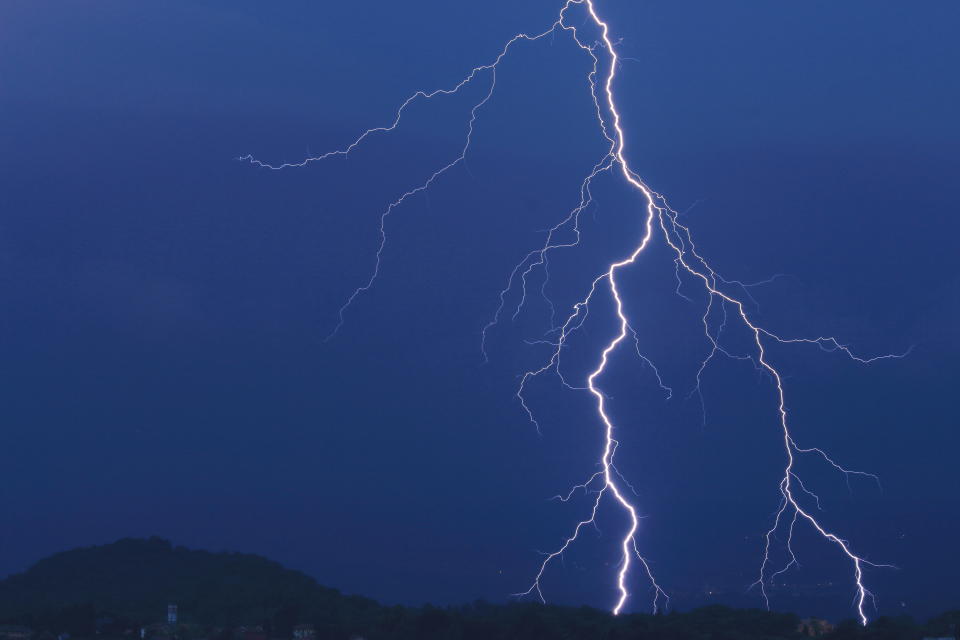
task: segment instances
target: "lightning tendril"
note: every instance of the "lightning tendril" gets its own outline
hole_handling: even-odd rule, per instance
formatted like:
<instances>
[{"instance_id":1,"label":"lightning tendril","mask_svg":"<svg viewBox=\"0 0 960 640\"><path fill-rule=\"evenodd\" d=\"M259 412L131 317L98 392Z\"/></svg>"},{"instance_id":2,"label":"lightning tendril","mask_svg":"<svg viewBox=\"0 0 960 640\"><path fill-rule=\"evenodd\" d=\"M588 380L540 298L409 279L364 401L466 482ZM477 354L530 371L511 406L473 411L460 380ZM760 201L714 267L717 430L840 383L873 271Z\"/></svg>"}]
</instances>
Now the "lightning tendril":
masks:
<instances>
[{"instance_id":1,"label":"lightning tendril","mask_svg":"<svg viewBox=\"0 0 960 640\"><path fill-rule=\"evenodd\" d=\"M550 344L552 355L542 366L523 373L515 397L538 432L541 427L523 395L530 380L551 371L566 388L588 392L593 397L602 432L599 471L555 499L566 502L582 491L591 497L589 515L578 522L553 552L546 553L529 587L515 596L535 595L545 602L542 583L547 568L575 543L584 527L594 524L605 499L626 515L628 524L619 541L620 562L615 578L617 596L611 611L619 615L630 598L631 569L636 561L650 585L654 612L670 603L637 543L640 514L624 487L637 494L614 464L618 444L615 426L607 410L607 398L599 386L612 354L630 338L641 361L652 369L660 388L669 400L672 394L653 362L641 352L639 337L628 319L617 275L634 264L658 234L673 254L677 283L676 293L690 301L681 291L684 277L699 283L708 299L701 319L710 350L697 371L693 393L699 395L701 375L717 355L750 361L772 380L785 461L778 489L780 500L764 542L758 577L751 587L757 587L768 609L770 605L768 588L776 578L799 564L792 543L797 523L805 523L824 540L835 546L849 562L854 582L855 607L861 622L867 624L866 601L873 598L864 581L864 567L890 567L868 561L851 543L829 529L805 503L810 502L819 510L819 497L805 486L794 464L800 455L816 457L845 477L864 476L880 481L875 475L842 467L820 448L799 446L791 432L782 375L769 359L769 344L814 346L828 352L838 352L861 364L905 356L909 352L862 358L834 337L783 337L755 323L753 315L756 304L749 288L774 281L780 275L754 284L723 278L698 251L691 232L663 196L649 187L628 163L622 118L615 99L614 85L621 59L607 23L600 16L593 0L567 0L548 29L532 35L521 33L508 40L491 63L475 67L461 80L449 88L415 92L400 105L389 125L368 129L347 146L293 163L271 164L247 155L239 158L256 166L276 170L301 167L335 157L345 157L371 137L397 130L408 107L414 102L458 93L465 87L486 77L487 89L471 108L463 146L459 154L388 204L379 217L379 242L370 276L357 287L338 310L338 322L328 338L336 334L345 322L345 314L357 297L371 289L380 273L388 217L412 197L426 190L452 168L465 162L479 113L495 93L498 67L517 43L533 43L555 33L566 32L592 62L587 77L599 130L608 148L580 184L578 203L555 225L546 231L545 243L527 253L510 272L490 321L482 328L481 351L486 361L488 332L508 313L515 319L526 303L530 276L539 269L544 275L538 292L550 306L552 331L538 344ZM551 252L580 245L580 215L593 204L592 186L598 175L616 172L639 194L643 212L640 237L634 249L595 277L585 295L574 305L562 323L556 324L557 310L546 293ZM617 320L617 331L599 353L597 363L581 385L571 384L561 371L561 356L571 336L584 326L594 299L609 294ZM752 353L745 355L729 353L720 340L722 332L730 320L738 321L751 337ZM770 557L777 532L786 531L787 564L777 568ZM582 33L587 27L573 25L569 15L575 7L582 11L581 24L596 30L599 37L591 43ZM512 311L506 307L510 293L519 290L520 299ZM572 231L572 240L558 240L563 230ZM716 312L723 318L719 324L710 321Z\"/></svg>"}]
</instances>

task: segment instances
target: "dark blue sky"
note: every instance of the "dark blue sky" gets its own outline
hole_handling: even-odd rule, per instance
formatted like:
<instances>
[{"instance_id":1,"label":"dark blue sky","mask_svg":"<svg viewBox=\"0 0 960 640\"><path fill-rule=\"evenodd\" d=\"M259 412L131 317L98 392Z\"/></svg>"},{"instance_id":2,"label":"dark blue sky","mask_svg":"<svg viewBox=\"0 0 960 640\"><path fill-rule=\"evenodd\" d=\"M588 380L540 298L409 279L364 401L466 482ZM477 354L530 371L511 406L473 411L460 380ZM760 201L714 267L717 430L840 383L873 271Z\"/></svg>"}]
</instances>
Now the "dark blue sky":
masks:
<instances>
[{"instance_id":1,"label":"dark blue sky","mask_svg":"<svg viewBox=\"0 0 960 640\"><path fill-rule=\"evenodd\" d=\"M324 343L342 300L368 274L380 208L456 153L471 94L414 109L405 127L343 161L274 173L233 161L242 153L282 162L343 145L368 126L382 125L411 90L451 85L475 64L489 61L514 32L540 30L555 18L555 2L310 3L184 2L151 6L120 1L49 3L13 0L0 5L0 399L5 438L0 451L0 574L18 571L52 551L134 535L163 535L188 546L261 552L344 590L394 602L497 600L526 587L542 550L554 547L586 505L548 503L545 499L590 474L599 440L589 401L546 380L531 391L545 428L539 438L512 397L519 374L545 354L522 343L545 330L542 306L491 333L491 364L482 365L478 334L511 267L575 201L578 182L602 152L585 89L585 61L564 37L518 48L501 69L498 93L481 115L469 161L396 212L380 281L352 307L337 339ZM960 352L960 268L958 202L960 7L946 0L913 4L859 1L791 4L599 1L626 58L617 84L633 165L686 216L703 251L728 276L754 281L780 272L789 276L755 292L765 325L787 335L836 335L866 354L915 348L910 358L866 368L807 348L777 349L799 438L883 479L883 489L809 465L829 522L869 558L899 566L867 574L882 612L927 615L957 604L960 562L954 365ZM745 587L755 579L762 539L777 500L778 449L769 383L741 363L718 361L704 376L705 426L695 400L684 400L706 341L694 331L700 308L675 297L669 257L657 249L623 280L645 347L679 393L664 405L649 374L624 354L606 382L621 435L620 466L635 484L644 514L640 543L677 605L760 603ZM552 293L561 305L572 304L598 266L625 251L639 211L636 197L608 178L599 183L584 250L558 266ZM773 607L836 617L850 614L849 571L832 549L803 532L797 541L803 567L774 592ZM611 516L546 577L546 593L555 601L608 606L618 518ZM610 330L608 305L578 357L585 368ZM641 581L634 607L647 606Z\"/></svg>"}]
</instances>

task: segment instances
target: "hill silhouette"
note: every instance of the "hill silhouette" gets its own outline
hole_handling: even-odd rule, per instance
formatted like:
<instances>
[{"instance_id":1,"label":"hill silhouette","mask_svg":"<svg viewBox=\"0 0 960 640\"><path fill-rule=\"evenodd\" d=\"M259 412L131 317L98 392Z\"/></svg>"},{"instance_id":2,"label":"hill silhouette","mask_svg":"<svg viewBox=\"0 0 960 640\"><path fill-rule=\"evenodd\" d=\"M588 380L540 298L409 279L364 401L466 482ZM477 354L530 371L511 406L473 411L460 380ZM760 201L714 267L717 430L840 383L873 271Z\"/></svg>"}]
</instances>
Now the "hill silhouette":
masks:
<instances>
[{"instance_id":1,"label":"hill silhouette","mask_svg":"<svg viewBox=\"0 0 960 640\"><path fill-rule=\"evenodd\" d=\"M95 610L144 624L162 621L168 603L178 603L182 620L207 625L251 625L273 620L281 610L298 611L297 616L307 616L324 611L364 613L378 606L374 601L354 596L345 596L336 590L319 585L313 578L257 555L238 553L217 553L174 546L167 539L123 539L111 544L76 549L56 554L38 562L24 573L13 575L0 582L0 619L48 618L58 610L92 605Z\"/></svg>"},{"instance_id":2,"label":"hill silhouette","mask_svg":"<svg viewBox=\"0 0 960 640\"><path fill-rule=\"evenodd\" d=\"M27 625L40 639L65 632L76 638L136 638L140 627L149 627L148 638L172 640L253 640L248 627L261 629L256 638L291 639L295 624L311 624L316 631L316 639L419 640L536 640L540 639L589 640L776 640L803 637L797 615L710 605L687 613L672 612L664 615L632 614L615 617L590 607L547 606L536 603L489 604L482 602L449 608L384 606L370 599L346 595L317 583L313 578L257 555L190 550L159 538L120 540L116 543L61 552L40 561L26 571L0 581L0 623ZM827 640L918 640L924 636L955 637L960 621L960 611L951 612L920 626L908 618L879 618L865 629L852 620L819 629ZM182 623L175 627L161 626L168 602L178 604Z\"/></svg>"}]
</instances>

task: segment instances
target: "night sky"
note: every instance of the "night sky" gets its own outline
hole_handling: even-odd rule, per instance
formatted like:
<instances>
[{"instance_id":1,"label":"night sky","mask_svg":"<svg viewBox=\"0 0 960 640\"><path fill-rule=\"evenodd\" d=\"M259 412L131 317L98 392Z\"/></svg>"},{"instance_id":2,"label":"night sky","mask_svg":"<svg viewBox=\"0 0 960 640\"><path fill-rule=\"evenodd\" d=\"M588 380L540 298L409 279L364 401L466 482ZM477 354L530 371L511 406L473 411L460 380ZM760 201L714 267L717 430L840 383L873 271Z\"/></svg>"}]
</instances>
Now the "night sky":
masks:
<instances>
[{"instance_id":1,"label":"night sky","mask_svg":"<svg viewBox=\"0 0 960 640\"><path fill-rule=\"evenodd\" d=\"M519 31L539 32L553 20L560 3L545 1L358 3L207 1L157 3L7 0L0 4L0 465L0 575L22 570L52 551L155 534L192 547L259 552L347 592L407 604L501 600L529 585L543 551L554 549L588 505L547 500L591 474L601 440L590 398L545 377L530 388L543 431L539 436L513 397L520 373L543 362L545 347L525 344L548 329L548 308L539 300L491 332L484 365L479 339L511 267L575 204L580 180L603 152L586 84L587 60L564 35L517 48L502 66L496 95L480 114L468 159L391 217L381 279L348 310L343 329L327 343L339 306L371 269L381 208L459 153L470 103L486 85L413 109L403 127L342 159L277 173L236 161L244 153L281 163L345 145L367 127L383 125L412 90L450 86ZM955 366L960 352L960 223L958 219L960 5L950 0L908 4L872 1L783 3L597 0L625 59L616 85L633 166L684 215L705 255L728 277L751 281L786 274L754 292L759 322L785 335L835 335L866 355L915 349L908 358L865 366L802 345L775 349L797 438L883 480L849 479L809 459L802 469L823 499L823 519L870 560L898 565L866 574L882 613L932 614L960 604L960 524ZM644 515L638 542L679 609L712 602L759 607L759 594L745 590L756 576L783 463L770 382L742 361L718 360L703 375L704 422L697 397L687 397L708 344L697 328L703 302L688 282L689 303L678 296L669 254L657 246L621 280L642 344L676 394L668 403L626 344L603 381L622 443L617 457ZM623 255L637 238L641 202L609 176L597 182L597 206L584 217L584 247L558 260L549 291L560 309L569 308L604 264ZM799 528L800 568L771 593L773 608L836 618L852 615L850 569L833 548ZM621 518L611 508L543 582L550 601L610 607ZM568 374L581 379L614 329L606 298L570 358ZM647 608L647 587L637 576L631 610Z\"/></svg>"}]
</instances>

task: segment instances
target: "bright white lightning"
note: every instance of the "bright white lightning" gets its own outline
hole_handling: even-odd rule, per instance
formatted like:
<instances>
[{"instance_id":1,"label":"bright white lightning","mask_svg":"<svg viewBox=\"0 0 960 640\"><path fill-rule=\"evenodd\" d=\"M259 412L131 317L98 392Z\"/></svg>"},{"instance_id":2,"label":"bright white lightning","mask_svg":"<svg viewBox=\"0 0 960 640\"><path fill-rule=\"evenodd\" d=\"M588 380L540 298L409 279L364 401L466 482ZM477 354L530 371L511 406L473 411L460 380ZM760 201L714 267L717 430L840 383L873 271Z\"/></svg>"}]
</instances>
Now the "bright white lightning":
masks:
<instances>
[{"instance_id":1,"label":"bright white lightning","mask_svg":"<svg viewBox=\"0 0 960 640\"><path fill-rule=\"evenodd\" d=\"M768 343L813 345L829 352L837 351L864 365L884 358L900 358L907 354L861 358L833 337L783 338L753 322L744 301L755 303L748 288L757 285L722 278L697 251L689 228L679 222L679 215L632 170L625 154L626 138L613 90L620 59L608 25L598 14L594 0L567 0L549 28L535 35L519 34L510 39L491 63L473 68L465 78L449 89L416 92L402 103L390 125L366 130L348 146L294 163L274 165L246 156L240 158L262 168L276 169L299 167L334 157L344 157L371 136L396 130L408 105L417 100L455 94L486 72L490 75L488 91L471 108L464 144L459 155L390 203L380 215L380 239L371 276L342 304L334 334L342 327L345 312L360 294L370 290L379 274L386 237L386 219L409 198L428 189L435 181L467 158L478 113L494 94L498 66L517 42L534 42L559 31L567 32L593 62L588 78L600 131L609 147L580 185L580 202L560 222L548 230L544 244L528 253L511 271L491 321L483 327L482 351L486 359L486 333L502 319L508 294L519 286L522 296L512 315L515 319L526 302L528 277L540 267L545 275L540 291L555 318L556 311L545 290L549 278L548 257L552 251L578 246L580 240L579 215L592 204L592 183L599 174L615 170L640 194L644 212L641 238L631 254L608 265L593 281L586 295L575 304L563 323L549 333L557 337L537 342L553 345L552 357L540 368L525 372L516 395L530 420L539 429L536 418L523 397L527 382L543 373L554 372L566 388L587 391L595 398L597 415L603 427L602 451L598 461L599 471L557 499L567 502L580 490L593 497L589 517L579 521L557 550L547 554L528 589L519 595L537 594L543 600L541 581L548 566L575 542L584 526L594 524L605 495L627 515L629 524L619 543L621 557L616 577L617 599L611 610L620 614L629 598L630 569L635 558L652 586L654 611L667 596L657 583L647 560L640 554L637 539L640 514L622 487L632 488L613 463L618 445L615 427L607 411L607 398L598 385L612 354L628 336L633 338L639 358L654 371L661 390L672 396L653 363L640 352L640 340L625 314L622 294L617 283L618 272L636 263L657 232L674 254L679 296L683 274L702 284L708 302L701 319L711 349L697 372L694 393L699 393L700 376L717 354L750 361L773 380L785 455L784 473L779 483L780 502L772 526L767 532L757 585L769 608L768 583L798 563L792 544L795 527L800 520L843 553L850 563L854 577L856 610L862 623L867 624L866 600L873 597L864 584L864 566L890 566L871 563L852 549L850 543L826 528L799 500L800 494L812 499L819 510L819 497L805 487L794 466L797 454L813 454L847 477L851 475L877 476L844 468L818 447L800 447L791 435L782 376L768 358ZM600 352L597 365L587 376L584 387L570 384L561 372L561 355L571 335L583 326L595 296L608 289L618 321L618 331ZM745 356L730 354L720 342L730 312L752 336L755 353ZM567 14L574 6L584 9L586 22L599 31L600 39L588 45L579 33L583 28L569 25ZM786 550L790 562L775 571L771 566L771 546L776 534L787 520ZM555 241L556 236L565 228L573 232L574 241ZM712 327L710 317L718 307L723 319Z\"/></svg>"}]
</instances>

